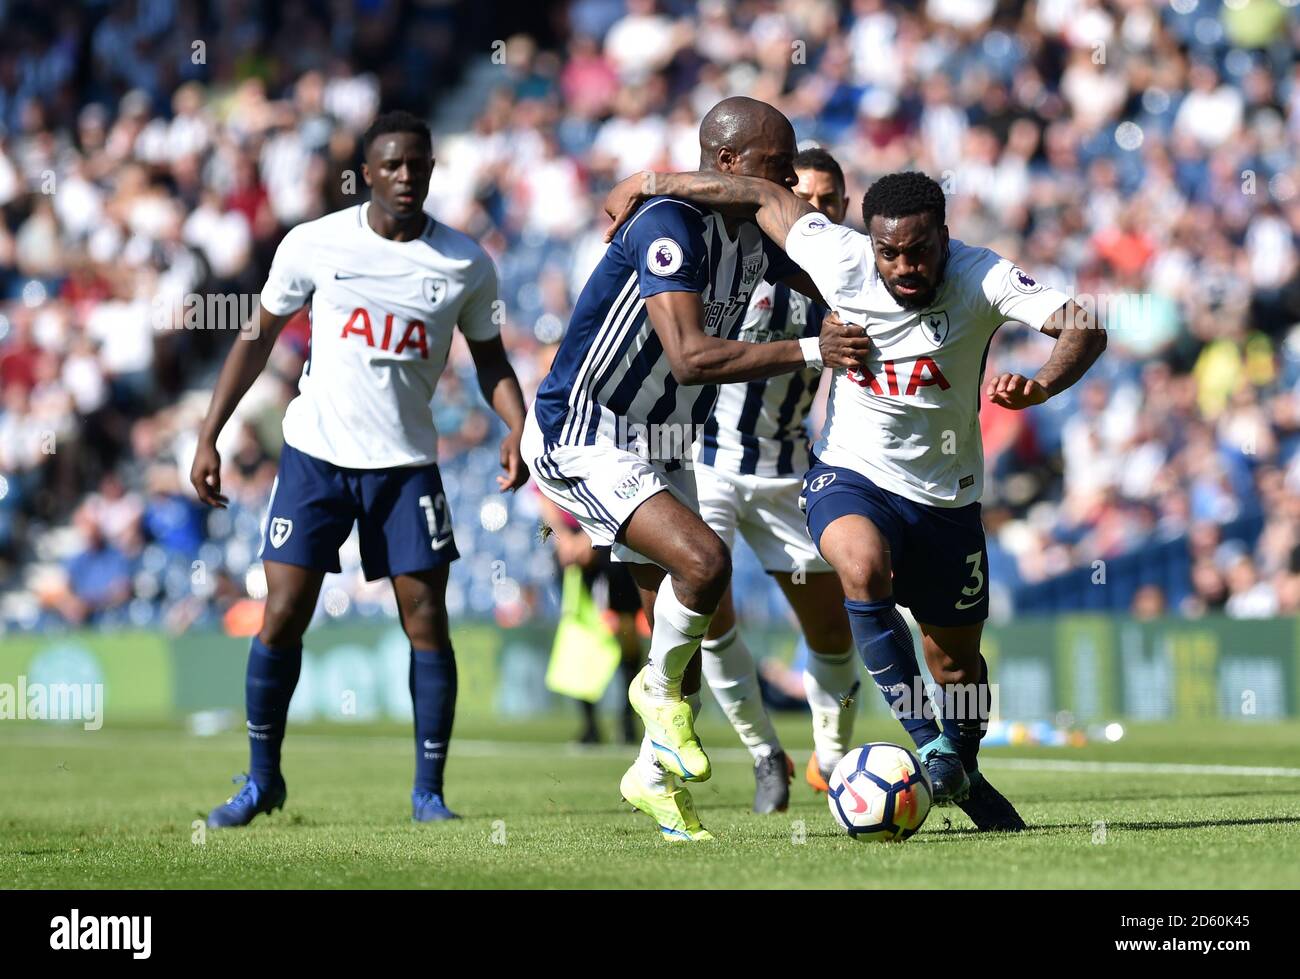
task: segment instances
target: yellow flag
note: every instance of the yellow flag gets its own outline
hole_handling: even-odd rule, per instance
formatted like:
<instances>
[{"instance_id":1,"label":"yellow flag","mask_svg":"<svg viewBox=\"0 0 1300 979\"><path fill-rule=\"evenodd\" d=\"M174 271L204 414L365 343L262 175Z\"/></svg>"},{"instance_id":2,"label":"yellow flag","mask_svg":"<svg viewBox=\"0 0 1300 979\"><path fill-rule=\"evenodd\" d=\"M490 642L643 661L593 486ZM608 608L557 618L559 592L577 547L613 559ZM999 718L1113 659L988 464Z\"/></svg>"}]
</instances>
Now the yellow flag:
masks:
<instances>
[{"instance_id":1,"label":"yellow flag","mask_svg":"<svg viewBox=\"0 0 1300 979\"><path fill-rule=\"evenodd\" d=\"M622 655L618 640L606 625L590 592L584 585L581 568L575 565L565 569L562 594L562 611L553 646L545 683L549 690L570 697L594 703L600 699L618 667Z\"/></svg>"}]
</instances>

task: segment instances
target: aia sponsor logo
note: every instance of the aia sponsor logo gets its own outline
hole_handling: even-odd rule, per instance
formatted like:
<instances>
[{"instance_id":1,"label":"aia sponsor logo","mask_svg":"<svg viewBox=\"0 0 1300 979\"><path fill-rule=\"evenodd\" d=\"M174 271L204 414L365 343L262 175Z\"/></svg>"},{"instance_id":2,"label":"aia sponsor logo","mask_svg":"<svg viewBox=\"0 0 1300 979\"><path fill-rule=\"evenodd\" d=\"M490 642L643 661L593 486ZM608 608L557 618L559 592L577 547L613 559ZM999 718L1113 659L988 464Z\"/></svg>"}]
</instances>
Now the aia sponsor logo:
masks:
<instances>
[{"instance_id":1,"label":"aia sponsor logo","mask_svg":"<svg viewBox=\"0 0 1300 979\"><path fill-rule=\"evenodd\" d=\"M379 347L383 351L401 354L410 351L426 361L429 357L427 334L423 323L417 319L404 323L391 313L385 314L380 342L376 344L376 334L369 311L359 307L353 310L342 331L341 338L346 340L350 335L360 338L371 348Z\"/></svg>"},{"instance_id":2,"label":"aia sponsor logo","mask_svg":"<svg viewBox=\"0 0 1300 979\"><path fill-rule=\"evenodd\" d=\"M864 370L855 369L847 371L846 375L850 381L876 395L913 396L922 388L935 385L946 391L951 385L935 360L927 356L915 359L908 374L906 365L890 360L882 361L880 374L873 374ZM908 376L905 384L900 384L900 366Z\"/></svg>"}]
</instances>

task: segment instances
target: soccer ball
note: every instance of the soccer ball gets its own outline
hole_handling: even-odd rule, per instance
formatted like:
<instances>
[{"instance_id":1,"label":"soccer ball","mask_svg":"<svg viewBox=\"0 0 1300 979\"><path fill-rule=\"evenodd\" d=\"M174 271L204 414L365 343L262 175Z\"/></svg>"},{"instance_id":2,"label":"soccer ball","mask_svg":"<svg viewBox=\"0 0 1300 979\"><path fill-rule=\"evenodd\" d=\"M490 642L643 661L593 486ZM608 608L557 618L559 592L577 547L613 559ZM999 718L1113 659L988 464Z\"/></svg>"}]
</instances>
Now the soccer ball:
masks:
<instances>
[{"instance_id":1,"label":"soccer ball","mask_svg":"<svg viewBox=\"0 0 1300 979\"><path fill-rule=\"evenodd\" d=\"M829 780L828 802L833 818L855 839L861 841L902 841L912 836L924 822L932 805L932 787L928 774L915 754L896 744L878 742L865 744L848 752L836 766Z\"/></svg>"}]
</instances>

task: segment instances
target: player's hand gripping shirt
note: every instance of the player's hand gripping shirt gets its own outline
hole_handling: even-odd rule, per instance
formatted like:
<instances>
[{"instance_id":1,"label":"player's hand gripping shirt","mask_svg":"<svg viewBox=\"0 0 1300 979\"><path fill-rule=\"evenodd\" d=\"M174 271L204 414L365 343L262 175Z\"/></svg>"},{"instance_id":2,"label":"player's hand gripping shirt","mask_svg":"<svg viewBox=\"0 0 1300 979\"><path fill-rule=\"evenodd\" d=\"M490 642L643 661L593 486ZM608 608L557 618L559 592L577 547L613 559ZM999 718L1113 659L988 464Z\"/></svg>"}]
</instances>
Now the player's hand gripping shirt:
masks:
<instances>
[{"instance_id":1,"label":"player's hand gripping shirt","mask_svg":"<svg viewBox=\"0 0 1300 979\"><path fill-rule=\"evenodd\" d=\"M670 364L646 311L646 299L663 292L680 291L699 293L704 307L703 330L710 336L731 339L757 285L765 279L774 281L795 271L793 264L751 223L741 224L732 238L721 215L673 198L658 197L648 200L616 235L581 293L549 373L538 390L534 411L547 446L606 443L660 461L689 458L694 440L717 400L718 385L680 386L672 375Z\"/></svg>"},{"instance_id":2,"label":"player's hand gripping shirt","mask_svg":"<svg viewBox=\"0 0 1300 979\"><path fill-rule=\"evenodd\" d=\"M395 242L378 235L366 221L367 203L292 228L279 245L260 302L271 314L290 314L310 299L312 331L309 357L299 383L300 392L287 407L283 425L285 441L302 452L345 468L374 469L436 463L438 436L430 407L457 323L469 340L488 340L500 333L492 309L497 296L496 272L490 259L470 237L429 218L419 239Z\"/></svg>"},{"instance_id":3,"label":"player's hand gripping shirt","mask_svg":"<svg viewBox=\"0 0 1300 979\"><path fill-rule=\"evenodd\" d=\"M765 379L721 385L714 412L704 425L697 461L727 472L766 477L789 477L802 474L809 468L808 441L805 423L816 394L821 368L809 368ZM786 285L762 282L756 287L736 339L749 342L766 342L818 336L827 310Z\"/></svg>"},{"instance_id":4,"label":"player's hand gripping shirt","mask_svg":"<svg viewBox=\"0 0 1300 979\"><path fill-rule=\"evenodd\" d=\"M884 489L921 504L960 508L980 498L983 483L983 457L978 415L985 358L994 332L1005 321L1020 321L1040 330L1069 297L1040 283L990 250L951 240L943 281L930 308L918 311L901 307L887 291L878 274L869 237L811 213L792 226L786 244L787 255L809 273L826 301L845 321L864 325L873 345L866 371L835 371L825 427L813 451L825 464L857 470Z\"/></svg>"}]
</instances>

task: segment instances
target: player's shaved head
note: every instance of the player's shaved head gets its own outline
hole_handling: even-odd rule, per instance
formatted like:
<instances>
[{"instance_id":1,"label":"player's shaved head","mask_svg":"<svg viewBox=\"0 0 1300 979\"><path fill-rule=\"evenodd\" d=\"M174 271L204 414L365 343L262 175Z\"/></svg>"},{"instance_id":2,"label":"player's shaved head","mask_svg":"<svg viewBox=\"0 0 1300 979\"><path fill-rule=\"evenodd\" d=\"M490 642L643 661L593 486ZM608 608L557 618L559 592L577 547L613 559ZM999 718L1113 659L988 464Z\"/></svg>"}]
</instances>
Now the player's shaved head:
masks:
<instances>
[{"instance_id":1,"label":"player's shaved head","mask_svg":"<svg viewBox=\"0 0 1300 979\"><path fill-rule=\"evenodd\" d=\"M701 168L764 178L786 186L793 186L798 180L791 165L796 151L794 130L788 119L776 108L764 102L743 96L736 96L722 100L706 114L700 126Z\"/></svg>"}]
</instances>

